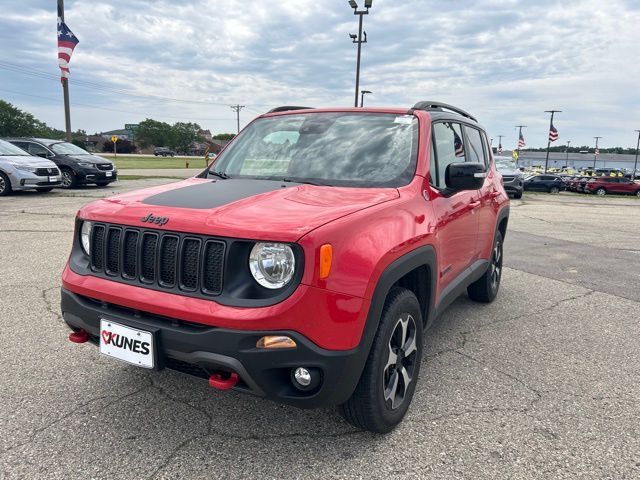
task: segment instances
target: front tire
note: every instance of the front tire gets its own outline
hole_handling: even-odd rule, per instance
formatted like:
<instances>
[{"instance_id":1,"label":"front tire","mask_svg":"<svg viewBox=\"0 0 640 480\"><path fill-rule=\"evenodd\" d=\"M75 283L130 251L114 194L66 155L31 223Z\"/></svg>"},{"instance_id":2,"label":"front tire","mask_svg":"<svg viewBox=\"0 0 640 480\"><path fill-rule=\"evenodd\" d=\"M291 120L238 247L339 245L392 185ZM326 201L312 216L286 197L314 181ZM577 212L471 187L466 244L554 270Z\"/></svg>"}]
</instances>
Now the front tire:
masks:
<instances>
[{"instance_id":1,"label":"front tire","mask_svg":"<svg viewBox=\"0 0 640 480\"><path fill-rule=\"evenodd\" d=\"M339 406L339 411L346 421L360 429L378 433L386 433L392 430L404 417L410 405L417 383L422 356L423 342L423 321L419 302L412 292L404 288L395 287L388 294L377 331L362 375L354 392L347 402Z\"/></svg>"},{"instance_id":2,"label":"front tire","mask_svg":"<svg viewBox=\"0 0 640 480\"><path fill-rule=\"evenodd\" d=\"M521 199L523 195L523 192L521 191L519 191L514 193L514 199Z\"/></svg>"},{"instance_id":3,"label":"front tire","mask_svg":"<svg viewBox=\"0 0 640 480\"><path fill-rule=\"evenodd\" d=\"M493 301L497 295L499 288L501 279L503 256L503 238L501 232L497 231L495 237L489 266L483 276L475 282L470 285L467 289L468 294L471 299L478 302L489 303Z\"/></svg>"},{"instance_id":4,"label":"front tire","mask_svg":"<svg viewBox=\"0 0 640 480\"><path fill-rule=\"evenodd\" d=\"M558 194L560 191L559 187L555 186L553 186L549 189L549 193L554 194Z\"/></svg>"},{"instance_id":5,"label":"front tire","mask_svg":"<svg viewBox=\"0 0 640 480\"><path fill-rule=\"evenodd\" d=\"M77 178L75 172L68 168L62 168L62 188L68 189L76 187L77 183Z\"/></svg>"},{"instance_id":6,"label":"front tire","mask_svg":"<svg viewBox=\"0 0 640 480\"><path fill-rule=\"evenodd\" d=\"M5 196L9 195L12 191L12 188L11 183L8 177L2 172L0 172L0 196Z\"/></svg>"},{"instance_id":7,"label":"front tire","mask_svg":"<svg viewBox=\"0 0 640 480\"><path fill-rule=\"evenodd\" d=\"M600 196L602 196L606 195L606 190L603 188L599 188L596 190L596 194Z\"/></svg>"}]
</instances>

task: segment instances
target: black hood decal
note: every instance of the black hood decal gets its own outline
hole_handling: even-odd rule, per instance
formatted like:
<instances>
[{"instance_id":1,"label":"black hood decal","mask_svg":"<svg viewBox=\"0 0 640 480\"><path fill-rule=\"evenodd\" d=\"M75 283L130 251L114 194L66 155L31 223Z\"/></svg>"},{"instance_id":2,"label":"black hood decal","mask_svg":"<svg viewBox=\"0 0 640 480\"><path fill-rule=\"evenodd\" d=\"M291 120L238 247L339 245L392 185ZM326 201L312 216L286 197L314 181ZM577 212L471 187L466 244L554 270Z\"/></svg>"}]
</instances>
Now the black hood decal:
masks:
<instances>
[{"instance_id":1,"label":"black hood decal","mask_svg":"<svg viewBox=\"0 0 640 480\"><path fill-rule=\"evenodd\" d=\"M287 187L282 182L267 180L245 179L228 179L224 180L217 180L175 189L148 197L142 203L149 205L196 209L213 209L248 197L281 189ZM292 183L288 186L294 186L298 184Z\"/></svg>"}]
</instances>

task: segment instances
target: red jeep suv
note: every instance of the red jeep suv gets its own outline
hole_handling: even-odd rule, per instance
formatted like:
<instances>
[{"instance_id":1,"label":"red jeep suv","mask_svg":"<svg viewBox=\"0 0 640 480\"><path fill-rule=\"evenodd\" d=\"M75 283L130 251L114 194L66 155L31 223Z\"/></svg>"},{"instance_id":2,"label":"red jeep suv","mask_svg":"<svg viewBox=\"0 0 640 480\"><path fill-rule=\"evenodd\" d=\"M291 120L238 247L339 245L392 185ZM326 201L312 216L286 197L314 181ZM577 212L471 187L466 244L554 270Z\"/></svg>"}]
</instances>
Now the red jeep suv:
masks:
<instances>
[{"instance_id":1,"label":"red jeep suv","mask_svg":"<svg viewBox=\"0 0 640 480\"><path fill-rule=\"evenodd\" d=\"M148 369L169 368L207 379L212 387L242 391L305 408L336 405L347 420L361 429L387 433L403 419L416 388L423 351L423 332L451 302L466 290L472 299L488 303L496 297L501 277L503 244L509 213L509 201L494 165L486 133L473 116L455 107L431 101L418 103L412 109L279 107L255 119L226 147L211 166L195 178L98 200L79 210L72 251L63 275L61 309L74 343L94 342L102 354Z\"/></svg>"}]
</instances>

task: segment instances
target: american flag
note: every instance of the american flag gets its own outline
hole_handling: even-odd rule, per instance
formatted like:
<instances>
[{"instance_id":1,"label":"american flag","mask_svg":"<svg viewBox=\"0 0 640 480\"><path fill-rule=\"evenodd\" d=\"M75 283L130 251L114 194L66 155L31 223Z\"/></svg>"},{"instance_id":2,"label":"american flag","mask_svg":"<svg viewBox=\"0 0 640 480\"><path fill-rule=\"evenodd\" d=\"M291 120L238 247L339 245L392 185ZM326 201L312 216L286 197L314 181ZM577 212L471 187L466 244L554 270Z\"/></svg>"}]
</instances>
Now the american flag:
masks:
<instances>
[{"instance_id":1,"label":"american flag","mask_svg":"<svg viewBox=\"0 0 640 480\"><path fill-rule=\"evenodd\" d=\"M57 35L58 43L58 60L61 73L61 79L68 78L70 73L68 66L74 49L79 42L77 38L64 22L63 22L59 16L58 21Z\"/></svg>"},{"instance_id":2,"label":"american flag","mask_svg":"<svg viewBox=\"0 0 640 480\"><path fill-rule=\"evenodd\" d=\"M558 138L559 137L557 129L556 129L552 123L551 122L549 133L549 141L552 142L556 141Z\"/></svg>"},{"instance_id":3,"label":"american flag","mask_svg":"<svg viewBox=\"0 0 640 480\"><path fill-rule=\"evenodd\" d=\"M503 152L503 148L501 143L499 143L498 150L497 149L498 154L502 154Z\"/></svg>"},{"instance_id":4,"label":"american flag","mask_svg":"<svg viewBox=\"0 0 640 480\"><path fill-rule=\"evenodd\" d=\"M521 148L526 146L525 140L523 136L521 131L520 130L518 144L518 148Z\"/></svg>"},{"instance_id":5,"label":"american flag","mask_svg":"<svg viewBox=\"0 0 640 480\"><path fill-rule=\"evenodd\" d=\"M595 151L595 155L599 155L600 153L598 148L596 148Z\"/></svg>"},{"instance_id":6,"label":"american flag","mask_svg":"<svg viewBox=\"0 0 640 480\"><path fill-rule=\"evenodd\" d=\"M464 147L463 143L459 135L454 131L453 130L454 136L454 140L455 156L458 157L463 157L465 156Z\"/></svg>"}]
</instances>

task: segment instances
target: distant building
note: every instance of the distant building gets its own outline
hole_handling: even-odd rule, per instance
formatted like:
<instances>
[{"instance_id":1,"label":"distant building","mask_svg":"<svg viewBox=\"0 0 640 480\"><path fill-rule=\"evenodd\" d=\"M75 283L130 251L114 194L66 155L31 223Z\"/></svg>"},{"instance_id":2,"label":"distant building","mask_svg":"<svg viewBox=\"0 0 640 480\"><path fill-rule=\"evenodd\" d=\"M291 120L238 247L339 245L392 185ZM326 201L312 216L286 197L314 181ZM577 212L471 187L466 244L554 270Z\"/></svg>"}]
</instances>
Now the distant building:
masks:
<instances>
[{"instance_id":1,"label":"distant building","mask_svg":"<svg viewBox=\"0 0 640 480\"><path fill-rule=\"evenodd\" d=\"M130 132L129 130L122 129L118 129L116 130L108 131L100 133L100 134L103 138L108 139L110 140L112 136L116 135L119 139L123 140L127 140L131 141Z\"/></svg>"}]
</instances>

